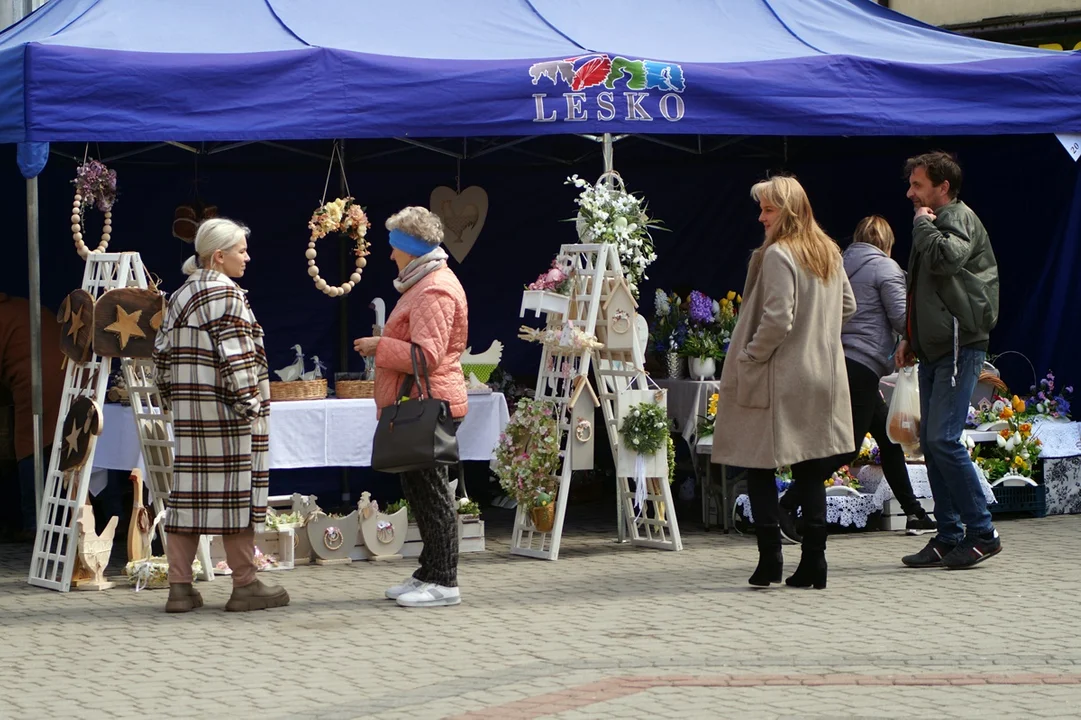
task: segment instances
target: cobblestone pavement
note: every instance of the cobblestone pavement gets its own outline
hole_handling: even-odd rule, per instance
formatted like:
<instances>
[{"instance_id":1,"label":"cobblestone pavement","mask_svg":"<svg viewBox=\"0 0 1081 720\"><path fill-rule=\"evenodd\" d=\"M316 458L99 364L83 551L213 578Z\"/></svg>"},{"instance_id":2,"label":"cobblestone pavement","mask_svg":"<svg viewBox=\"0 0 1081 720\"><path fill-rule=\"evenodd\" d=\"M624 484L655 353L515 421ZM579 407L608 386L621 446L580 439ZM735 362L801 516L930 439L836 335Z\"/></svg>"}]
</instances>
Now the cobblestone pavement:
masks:
<instances>
[{"instance_id":1,"label":"cobblestone pavement","mask_svg":"<svg viewBox=\"0 0 1081 720\"><path fill-rule=\"evenodd\" d=\"M787 589L752 590L745 584L756 557L753 539L684 528L684 552L670 553L614 544L614 522L570 525L558 563L508 557L507 511L491 509L487 553L462 556L463 605L454 608L407 610L381 598L383 590L412 571L412 561L300 568L271 576L287 587L294 601L287 609L227 615L228 580L199 584L207 606L187 615L164 614L165 591L50 592L26 585L29 552L22 547L0 546L0 631L2 639L0 718L328 718L404 718L833 717L1076 717L1081 694L1081 652L1078 648L1077 598L1081 595L1081 517L1000 521L1004 552L970 572L903 569L898 557L921 547L924 539L883 532L831 536L829 587L823 591ZM789 571L798 559L798 548L785 547Z\"/></svg>"}]
</instances>

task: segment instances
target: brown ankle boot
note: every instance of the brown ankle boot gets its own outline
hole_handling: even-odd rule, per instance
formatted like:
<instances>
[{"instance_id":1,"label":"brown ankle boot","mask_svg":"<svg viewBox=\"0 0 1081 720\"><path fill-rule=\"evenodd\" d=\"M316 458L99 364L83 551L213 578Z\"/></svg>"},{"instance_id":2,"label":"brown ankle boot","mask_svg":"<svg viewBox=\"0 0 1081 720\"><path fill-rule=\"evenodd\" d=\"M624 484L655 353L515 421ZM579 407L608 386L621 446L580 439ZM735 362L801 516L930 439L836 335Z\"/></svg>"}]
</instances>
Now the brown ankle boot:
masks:
<instances>
[{"instance_id":1,"label":"brown ankle boot","mask_svg":"<svg viewBox=\"0 0 1081 720\"><path fill-rule=\"evenodd\" d=\"M234 587L225 609L231 612L241 612L287 606L291 600L285 589L279 586L263 584L259 579L249 584L241 587Z\"/></svg>"},{"instance_id":2,"label":"brown ankle boot","mask_svg":"<svg viewBox=\"0 0 1081 720\"><path fill-rule=\"evenodd\" d=\"M203 605L203 600L199 592L195 589L191 583L178 583L170 585L166 608L166 613L181 613L188 612Z\"/></svg>"}]
</instances>

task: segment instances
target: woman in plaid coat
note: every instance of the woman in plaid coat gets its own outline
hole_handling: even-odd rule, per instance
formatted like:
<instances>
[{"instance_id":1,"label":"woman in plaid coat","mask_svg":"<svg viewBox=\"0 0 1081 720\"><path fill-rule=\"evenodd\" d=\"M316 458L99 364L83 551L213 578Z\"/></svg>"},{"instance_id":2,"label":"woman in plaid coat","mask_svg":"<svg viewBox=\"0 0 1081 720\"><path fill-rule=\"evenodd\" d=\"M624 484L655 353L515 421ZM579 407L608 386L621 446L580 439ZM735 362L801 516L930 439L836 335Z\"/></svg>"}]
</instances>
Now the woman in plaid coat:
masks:
<instances>
[{"instance_id":1,"label":"woman in plaid coat","mask_svg":"<svg viewBox=\"0 0 1081 720\"><path fill-rule=\"evenodd\" d=\"M173 480L165 523L168 541L170 591L166 612L187 612L202 605L202 598L192 586L191 566L202 534L222 535L234 589L225 609L233 612L287 605L290 599L284 588L263 585L256 577L254 535L265 520L269 473L268 464L269 383L262 329L257 322L244 293L231 278L241 277L250 258L247 253L248 228L218 217L202 223L195 239L196 254L183 265L187 280L171 297L155 348L158 387L166 406L172 410L175 442Z\"/></svg>"}]
</instances>

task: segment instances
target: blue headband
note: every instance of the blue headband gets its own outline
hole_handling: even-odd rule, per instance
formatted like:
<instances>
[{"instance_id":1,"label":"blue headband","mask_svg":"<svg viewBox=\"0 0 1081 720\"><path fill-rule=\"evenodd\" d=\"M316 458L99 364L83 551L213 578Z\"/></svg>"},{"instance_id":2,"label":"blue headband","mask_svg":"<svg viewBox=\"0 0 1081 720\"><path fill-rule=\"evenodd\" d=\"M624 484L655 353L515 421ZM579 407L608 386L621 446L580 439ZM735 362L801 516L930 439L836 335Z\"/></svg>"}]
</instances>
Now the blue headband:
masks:
<instances>
[{"instance_id":1,"label":"blue headband","mask_svg":"<svg viewBox=\"0 0 1081 720\"><path fill-rule=\"evenodd\" d=\"M417 237L408 234L396 229L390 231L389 240L391 246L401 251L413 256L418 257L425 255L433 250L439 244L433 245Z\"/></svg>"}]
</instances>

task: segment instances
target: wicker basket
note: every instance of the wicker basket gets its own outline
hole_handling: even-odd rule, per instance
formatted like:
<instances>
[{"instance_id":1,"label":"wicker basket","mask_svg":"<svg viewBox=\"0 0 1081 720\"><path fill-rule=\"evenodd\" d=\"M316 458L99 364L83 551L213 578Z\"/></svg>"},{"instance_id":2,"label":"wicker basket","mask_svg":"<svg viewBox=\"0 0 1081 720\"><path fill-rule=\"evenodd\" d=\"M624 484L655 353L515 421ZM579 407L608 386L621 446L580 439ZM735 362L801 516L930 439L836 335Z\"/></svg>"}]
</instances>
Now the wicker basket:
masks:
<instances>
[{"instance_id":1,"label":"wicker basket","mask_svg":"<svg viewBox=\"0 0 1081 720\"><path fill-rule=\"evenodd\" d=\"M327 382L325 378L316 380L300 380L288 382L270 382L271 401L309 400L324 399L327 395Z\"/></svg>"},{"instance_id":2,"label":"wicker basket","mask_svg":"<svg viewBox=\"0 0 1081 720\"><path fill-rule=\"evenodd\" d=\"M547 506L533 507L530 512L532 521L535 528L541 532L549 532L553 529L555 517L555 512L554 502L550 502Z\"/></svg>"},{"instance_id":3,"label":"wicker basket","mask_svg":"<svg viewBox=\"0 0 1081 720\"><path fill-rule=\"evenodd\" d=\"M374 398L374 391L375 385L374 381L356 380L341 380L336 382L335 388L336 397L344 399L369 399Z\"/></svg>"},{"instance_id":4,"label":"wicker basket","mask_svg":"<svg viewBox=\"0 0 1081 720\"><path fill-rule=\"evenodd\" d=\"M979 377L978 382L988 384L1001 394L1009 392L1009 389L999 376L987 371L983 371Z\"/></svg>"}]
</instances>

